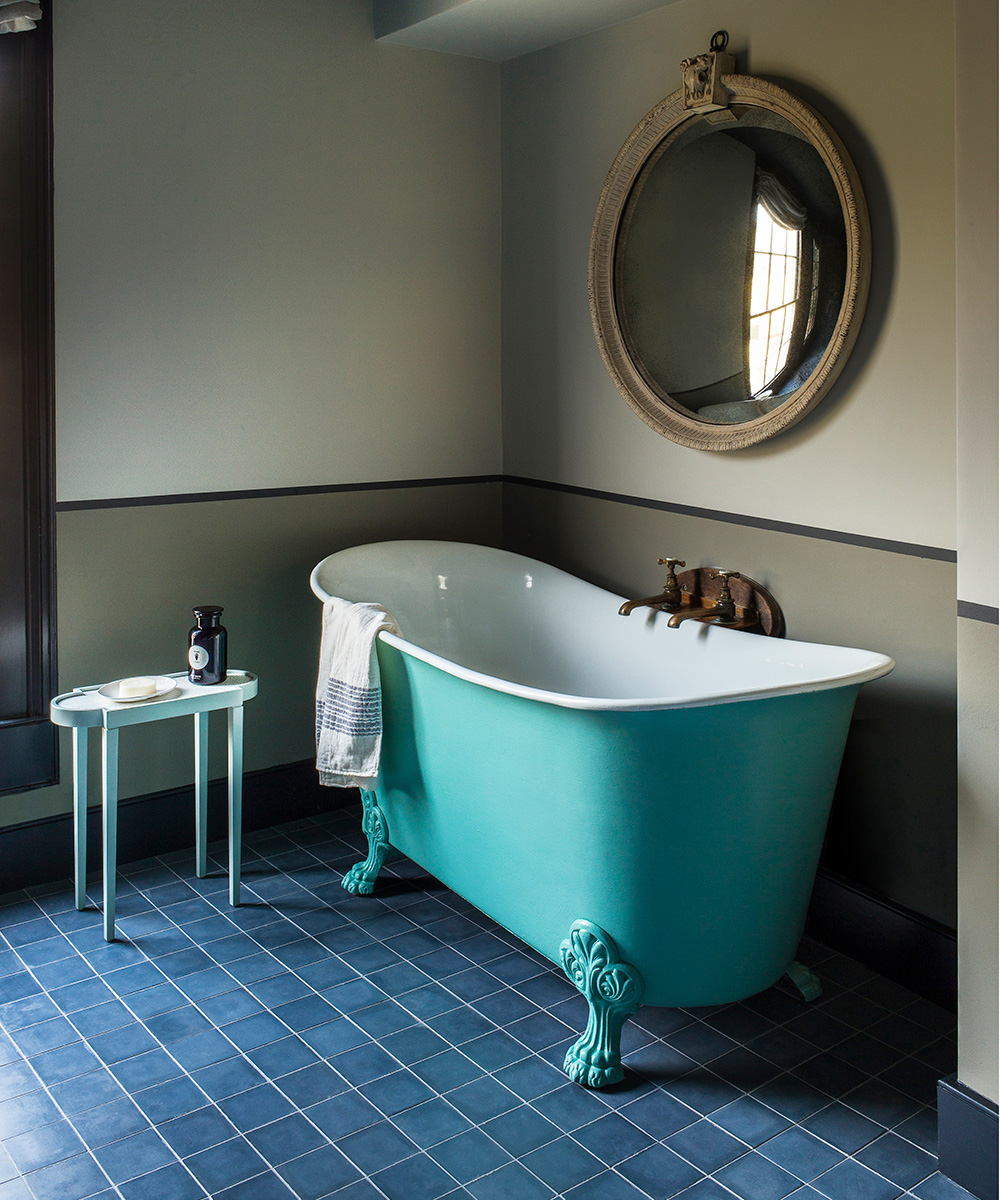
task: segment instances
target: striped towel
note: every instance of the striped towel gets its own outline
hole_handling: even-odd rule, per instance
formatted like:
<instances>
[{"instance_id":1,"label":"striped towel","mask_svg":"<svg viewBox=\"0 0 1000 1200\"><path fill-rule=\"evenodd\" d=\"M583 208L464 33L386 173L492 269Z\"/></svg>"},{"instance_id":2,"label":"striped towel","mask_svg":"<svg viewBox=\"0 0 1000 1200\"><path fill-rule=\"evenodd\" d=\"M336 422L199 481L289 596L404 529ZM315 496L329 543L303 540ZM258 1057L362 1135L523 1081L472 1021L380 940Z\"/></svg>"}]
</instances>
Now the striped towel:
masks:
<instances>
[{"instance_id":1,"label":"striped towel","mask_svg":"<svg viewBox=\"0 0 1000 1200\"><path fill-rule=\"evenodd\" d=\"M382 606L371 603L352 603L333 596L324 603L322 636L316 698L317 767L322 785L374 789L378 782L382 730L381 693L375 639L380 629L399 634L397 622Z\"/></svg>"}]
</instances>

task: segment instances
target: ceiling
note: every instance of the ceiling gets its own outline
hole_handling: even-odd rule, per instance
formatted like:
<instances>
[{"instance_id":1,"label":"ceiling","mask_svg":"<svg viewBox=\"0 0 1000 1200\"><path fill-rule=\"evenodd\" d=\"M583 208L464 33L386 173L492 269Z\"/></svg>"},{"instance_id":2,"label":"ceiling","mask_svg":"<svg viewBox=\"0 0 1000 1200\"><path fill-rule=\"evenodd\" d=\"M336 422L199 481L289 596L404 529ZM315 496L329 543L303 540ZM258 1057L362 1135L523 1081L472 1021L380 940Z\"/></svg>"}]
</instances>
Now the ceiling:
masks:
<instances>
[{"instance_id":1,"label":"ceiling","mask_svg":"<svg viewBox=\"0 0 1000 1200\"><path fill-rule=\"evenodd\" d=\"M372 0L375 37L380 40L500 62L600 29L663 6L674 0Z\"/></svg>"}]
</instances>

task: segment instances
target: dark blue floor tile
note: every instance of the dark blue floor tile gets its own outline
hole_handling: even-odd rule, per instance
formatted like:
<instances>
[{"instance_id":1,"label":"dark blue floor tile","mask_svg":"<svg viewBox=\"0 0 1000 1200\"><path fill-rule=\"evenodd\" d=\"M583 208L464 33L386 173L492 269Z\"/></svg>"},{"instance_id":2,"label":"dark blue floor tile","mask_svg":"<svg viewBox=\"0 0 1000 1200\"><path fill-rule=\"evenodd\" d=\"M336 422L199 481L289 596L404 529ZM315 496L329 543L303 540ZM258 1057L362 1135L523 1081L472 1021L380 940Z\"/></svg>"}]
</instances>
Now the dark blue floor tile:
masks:
<instances>
[{"instance_id":1,"label":"dark blue floor tile","mask_svg":"<svg viewBox=\"0 0 1000 1200\"><path fill-rule=\"evenodd\" d=\"M974 1200L968 1191L939 1173L932 1176L912 1189L912 1194L923 1200Z\"/></svg>"},{"instance_id":2,"label":"dark blue floor tile","mask_svg":"<svg viewBox=\"0 0 1000 1200\"><path fill-rule=\"evenodd\" d=\"M243 1132L269 1123L287 1115L293 1111L292 1105L277 1087L269 1083L263 1083L259 1086L218 1101L219 1107L236 1128Z\"/></svg>"},{"instance_id":3,"label":"dark blue floor tile","mask_svg":"<svg viewBox=\"0 0 1000 1200\"><path fill-rule=\"evenodd\" d=\"M437 1200L453 1189L456 1181L423 1152L414 1157L373 1175L372 1180L385 1194L389 1200Z\"/></svg>"},{"instance_id":4,"label":"dark blue floor tile","mask_svg":"<svg viewBox=\"0 0 1000 1200\"><path fill-rule=\"evenodd\" d=\"M798 1126L785 1131L759 1147L760 1153L804 1182L808 1182L828 1170L844 1158L844 1153Z\"/></svg>"},{"instance_id":5,"label":"dark blue floor tile","mask_svg":"<svg viewBox=\"0 0 1000 1200\"><path fill-rule=\"evenodd\" d=\"M135 1134L94 1150L94 1156L110 1179L117 1184L143 1174L147 1174L176 1160L175 1155L159 1136L153 1128Z\"/></svg>"},{"instance_id":6,"label":"dark blue floor tile","mask_svg":"<svg viewBox=\"0 0 1000 1200\"><path fill-rule=\"evenodd\" d=\"M558 1192L564 1192L600 1172L605 1164L568 1136L562 1136L545 1145L520 1157L520 1161L532 1172Z\"/></svg>"},{"instance_id":7,"label":"dark blue floor tile","mask_svg":"<svg viewBox=\"0 0 1000 1200\"><path fill-rule=\"evenodd\" d=\"M871 1142L883 1132L880 1126L841 1103L834 1103L814 1114L802 1122L803 1127L848 1154L853 1154Z\"/></svg>"},{"instance_id":8,"label":"dark blue floor tile","mask_svg":"<svg viewBox=\"0 0 1000 1200\"><path fill-rule=\"evenodd\" d=\"M64 1113L70 1116L124 1097L124 1092L120 1084L108 1071L100 1069L49 1086L49 1092Z\"/></svg>"},{"instance_id":9,"label":"dark blue floor tile","mask_svg":"<svg viewBox=\"0 0 1000 1200\"><path fill-rule=\"evenodd\" d=\"M252 1146L242 1138L238 1137L192 1155L185 1160L185 1164L199 1182L212 1194L266 1171L269 1166Z\"/></svg>"},{"instance_id":10,"label":"dark blue floor tile","mask_svg":"<svg viewBox=\"0 0 1000 1200\"><path fill-rule=\"evenodd\" d=\"M512 1161L512 1156L479 1130L472 1129L440 1144L428 1151L430 1157L459 1182L467 1183Z\"/></svg>"},{"instance_id":11,"label":"dark blue floor tile","mask_svg":"<svg viewBox=\"0 0 1000 1200\"><path fill-rule=\"evenodd\" d=\"M782 1200L800 1188L802 1181L757 1152L751 1152L718 1171L715 1177L744 1200Z\"/></svg>"},{"instance_id":12,"label":"dark blue floor tile","mask_svg":"<svg viewBox=\"0 0 1000 1200\"><path fill-rule=\"evenodd\" d=\"M134 1092L177 1077L183 1074L182 1068L161 1048L157 1048L109 1065L110 1072L127 1091Z\"/></svg>"},{"instance_id":13,"label":"dark blue floor tile","mask_svg":"<svg viewBox=\"0 0 1000 1200\"><path fill-rule=\"evenodd\" d=\"M209 1029L171 1044L170 1053L186 1071L193 1072L212 1063L223 1061L233 1056L237 1048L221 1033L213 1029Z\"/></svg>"},{"instance_id":14,"label":"dark blue floor tile","mask_svg":"<svg viewBox=\"0 0 1000 1200\"><path fill-rule=\"evenodd\" d=\"M213 1200L294 1200L294 1194L282 1180L273 1172L268 1172L243 1181L214 1195Z\"/></svg>"},{"instance_id":15,"label":"dark blue floor tile","mask_svg":"<svg viewBox=\"0 0 1000 1200\"><path fill-rule=\"evenodd\" d=\"M937 1154L937 1116L935 1110L931 1108L925 1107L920 1109L913 1115L895 1126L894 1132L917 1145L922 1149L933 1154Z\"/></svg>"},{"instance_id":16,"label":"dark blue floor tile","mask_svg":"<svg viewBox=\"0 0 1000 1200\"><path fill-rule=\"evenodd\" d=\"M325 1146L277 1167L277 1173L288 1183L300 1200L318 1200L360 1178L359 1170L334 1146Z\"/></svg>"},{"instance_id":17,"label":"dark blue floor tile","mask_svg":"<svg viewBox=\"0 0 1000 1200\"><path fill-rule=\"evenodd\" d=\"M4 1148L17 1170L23 1174L84 1153L85 1146L69 1121L64 1118L49 1124L4 1139Z\"/></svg>"},{"instance_id":18,"label":"dark blue floor tile","mask_svg":"<svg viewBox=\"0 0 1000 1200\"><path fill-rule=\"evenodd\" d=\"M206 1101L204 1093L185 1075L133 1093L135 1101L151 1122L157 1123L169 1120L204 1107Z\"/></svg>"},{"instance_id":19,"label":"dark blue floor tile","mask_svg":"<svg viewBox=\"0 0 1000 1200\"><path fill-rule=\"evenodd\" d=\"M598 1175L563 1194L566 1200L648 1200L648 1193L641 1191L614 1171L606 1170Z\"/></svg>"},{"instance_id":20,"label":"dark blue floor tile","mask_svg":"<svg viewBox=\"0 0 1000 1200\"><path fill-rule=\"evenodd\" d=\"M364 1174L369 1175L382 1168L411 1157L418 1149L414 1142L388 1122L382 1122L338 1139L336 1145Z\"/></svg>"},{"instance_id":21,"label":"dark blue floor tile","mask_svg":"<svg viewBox=\"0 0 1000 1200\"><path fill-rule=\"evenodd\" d=\"M305 1115L333 1140L367 1127L381 1120L380 1112L358 1093L347 1093L312 1106L305 1110Z\"/></svg>"},{"instance_id":22,"label":"dark blue floor tile","mask_svg":"<svg viewBox=\"0 0 1000 1200\"><path fill-rule=\"evenodd\" d=\"M349 1086L340 1074L324 1062L316 1062L278 1078L277 1085L281 1091L285 1095L298 1107L303 1108L346 1091Z\"/></svg>"},{"instance_id":23,"label":"dark blue floor tile","mask_svg":"<svg viewBox=\"0 0 1000 1200\"><path fill-rule=\"evenodd\" d=\"M665 1200L684 1190L704 1175L701 1171L664 1146L656 1144L619 1164L616 1171L656 1200Z\"/></svg>"},{"instance_id":24,"label":"dark blue floor tile","mask_svg":"<svg viewBox=\"0 0 1000 1200\"><path fill-rule=\"evenodd\" d=\"M708 1175L746 1152L747 1145L708 1120L701 1119L666 1139L663 1144Z\"/></svg>"},{"instance_id":25,"label":"dark blue floor tile","mask_svg":"<svg viewBox=\"0 0 1000 1200\"><path fill-rule=\"evenodd\" d=\"M76 1114L72 1118L72 1124L87 1147L91 1149L147 1129L151 1123L130 1097L123 1097Z\"/></svg>"},{"instance_id":26,"label":"dark blue floor tile","mask_svg":"<svg viewBox=\"0 0 1000 1200\"><path fill-rule=\"evenodd\" d=\"M935 1157L893 1133L886 1133L871 1143L855 1156L859 1162L904 1188L910 1189L937 1170L937 1161Z\"/></svg>"},{"instance_id":27,"label":"dark blue floor tile","mask_svg":"<svg viewBox=\"0 0 1000 1200\"><path fill-rule=\"evenodd\" d=\"M753 1148L757 1146L789 1127L790 1121L750 1096L744 1096L712 1114L711 1120Z\"/></svg>"},{"instance_id":28,"label":"dark blue floor tile","mask_svg":"<svg viewBox=\"0 0 1000 1200\"><path fill-rule=\"evenodd\" d=\"M40 1090L31 1092L0 1102L0 1127L7 1139L52 1123L60 1119L61 1115L53 1102L45 1092Z\"/></svg>"},{"instance_id":29,"label":"dark blue floor tile","mask_svg":"<svg viewBox=\"0 0 1000 1200\"><path fill-rule=\"evenodd\" d=\"M407 1070L397 1070L381 1078L359 1087L361 1093L387 1116L392 1116L431 1098L434 1094L430 1088L414 1074Z\"/></svg>"},{"instance_id":30,"label":"dark blue floor tile","mask_svg":"<svg viewBox=\"0 0 1000 1200\"><path fill-rule=\"evenodd\" d=\"M51 1088L56 1085L79 1076L91 1073L103 1065L86 1043L75 1042L31 1057L30 1065L42 1083Z\"/></svg>"},{"instance_id":31,"label":"dark blue floor tile","mask_svg":"<svg viewBox=\"0 0 1000 1200\"><path fill-rule=\"evenodd\" d=\"M194 1082L212 1099L217 1101L255 1087L264 1082L266 1076L243 1056L234 1056L195 1070L192 1075Z\"/></svg>"},{"instance_id":32,"label":"dark blue floor tile","mask_svg":"<svg viewBox=\"0 0 1000 1200\"><path fill-rule=\"evenodd\" d=\"M415 1074L438 1092L442 1094L483 1077L484 1071L458 1050L449 1049L430 1058L413 1064L411 1068Z\"/></svg>"},{"instance_id":33,"label":"dark blue floor tile","mask_svg":"<svg viewBox=\"0 0 1000 1200\"><path fill-rule=\"evenodd\" d=\"M247 1140L271 1165L275 1166L301 1156L327 1144L327 1138L312 1123L299 1113L292 1113L274 1122L255 1129L247 1134Z\"/></svg>"},{"instance_id":34,"label":"dark blue floor tile","mask_svg":"<svg viewBox=\"0 0 1000 1200\"><path fill-rule=\"evenodd\" d=\"M74 1158L65 1159L31 1173L27 1178L34 1200L83 1200L107 1189L108 1179L90 1155L81 1155Z\"/></svg>"},{"instance_id":35,"label":"dark blue floor tile","mask_svg":"<svg viewBox=\"0 0 1000 1200\"><path fill-rule=\"evenodd\" d=\"M204 1200L207 1195L204 1189L180 1163L171 1163L164 1167L120 1185L119 1190L125 1200L150 1200L156 1198L175 1200Z\"/></svg>"},{"instance_id":36,"label":"dark blue floor tile","mask_svg":"<svg viewBox=\"0 0 1000 1200\"><path fill-rule=\"evenodd\" d=\"M467 1190L478 1200L550 1200L557 1194L549 1186L533 1175L518 1162L513 1162L469 1184Z\"/></svg>"},{"instance_id":37,"label":"dark blue floor tile","mask_svg":"<svg viewBox=\"0 0 1000 1200\"><path fill-rule=\"evenodd\" d=\"M813 1181L812 1185L821 1195L833 1200L896 1200L902 1193L903 1189L871 1171L852 1159L847 1159Z\"/></svg>"},{"instance_id":38,"label":"dark blue floor tile","mask_svg":"<svg viewBox=\"0 0 1000 1200\"><path fill-rule=\"evenodd\" d=\"M427 1149L473 1127L472 1123L445 1100L439 1097L435 1098L399 1114L394 1119L394 1124L418 1146Z\"/></svg>"},{"instance_id":39,"label":"dark blue floor tile","mask_svg":"<svg viewBox=\"0 0 1000 1200\"><path fill-rule=\"evenodd\" d=\"M557 1139L562 1135L560 1129L529 1105L522 1105L483 1123L482 1130L512 1155L519 1158L528 1152ZM599 1152L588 1145L579 1131L575 1135L576 1139L600 1157ZM637 1135L642 1136L633 1126L629 1126ZM601 1158L605 1163L612 1160ZM586 1126L589 1130L595 1126Z\"/></svg>"},{"instance_id":40,"label":"dark blue floor tile","mask_svg":"<svg viewBox=\"0 0 1000 1200\"><path fill-rule=\"evenodd\" d=\"M212 1106L207 1106L158 1125L156 1129L180 1159L232 1139L237 1131L220 1111Z\"/></svg>"},{"instance_id":41,"label":"dark blue floor tile","mask_svg":"<svg viewBox=\"0 0 1000 1200\"><path fill-rule=\"evenodd\" d=\"M508 1110L519 1106L521 1100L493 1078L482 1078L462 1086L448 1093L448 1099L451 1104L472 1121L479 1123Z\"/></svg>"},{"instance_id":42,"label":"dark blue floor tile","mask_svg":"<svg viewBox=\"0 0 1000 1200\"><path fill-rule=\"evenodd\" d=\"M619 1108L619 1114L659 1141L665 1139L699 1120L699 1113L663 1091L656 1090L645 1094Z\"/></svg>"}]
</instances>

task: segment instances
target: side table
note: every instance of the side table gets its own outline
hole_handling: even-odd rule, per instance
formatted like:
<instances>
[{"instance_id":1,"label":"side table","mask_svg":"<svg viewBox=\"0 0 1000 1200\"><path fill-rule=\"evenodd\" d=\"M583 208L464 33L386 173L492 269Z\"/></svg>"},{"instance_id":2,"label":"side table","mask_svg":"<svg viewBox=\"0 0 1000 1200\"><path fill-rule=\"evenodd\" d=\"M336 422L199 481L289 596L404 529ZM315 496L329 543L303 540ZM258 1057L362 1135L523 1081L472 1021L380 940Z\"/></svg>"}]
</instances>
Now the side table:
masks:
<instances>
[{"instance_id":1,"label":"side table","mask_svg":"<svg viewBox=\"0 0 1000 1200\"><path fill-rule=\"evenodd\" d=\"M205 877L207 866L208 717L211 710L228 710L228 788L230 904L239 905L240 884L242 801L243 703L257 694L257 677L244 671L228 671L225 683L209 686L191 684L185 671L165 676L176 681L176 688L159 698L122 704L99 695L100 684L81 687L55 697L49 706L52 723L72 728L74 764L74 859L76 908L82 910L86 904L87 781L88 735L90 727L102 729L104 934L107 941L114 941L117 847L118 771L118 737L120 728L194 714L196 867L198 877Z\"/></svg>"}]
</instances>

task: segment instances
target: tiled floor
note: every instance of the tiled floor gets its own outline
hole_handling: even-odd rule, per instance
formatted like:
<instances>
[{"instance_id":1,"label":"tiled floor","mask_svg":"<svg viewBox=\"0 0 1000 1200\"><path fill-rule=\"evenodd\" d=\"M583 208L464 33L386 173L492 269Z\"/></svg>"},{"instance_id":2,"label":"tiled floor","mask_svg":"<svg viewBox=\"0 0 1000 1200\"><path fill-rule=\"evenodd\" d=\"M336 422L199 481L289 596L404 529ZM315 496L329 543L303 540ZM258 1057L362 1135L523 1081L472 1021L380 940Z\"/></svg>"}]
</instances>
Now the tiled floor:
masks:
<instances>
[{"instance_id":1,"label":"tiled floor","mask_svg":"<svg viewBox=\"0 0 1000 1200\"><path fill-rule=\"evenodd\" d=\"M596 1094L570 1083L558 1067L585 1022L585 1005L562 973L404 860L385 866L375 898L350 897L339 886L339 874L363 854L357 813L340 813L255 834L246 840L244 907L229 909L224 874L197 881L192 855L176 854L126 867L119 878L119 943L105 944L98 910L75 911L69 885L5 896L0 918L0 1200L81 1200L85 1197L178 1200L207 1196L243 1200L475 1197L479 1200L666 1200L826 1198L830 1200L948 1200L968 1195L935 1172L935 1083L954 1068L954 1018L853 962L806 942L801 955L823 979L824 997L810 1006L780 987L736 1005L696 1011L643 1008L625 1028L626 1081Z\"/></svg>"}]
</instances>

